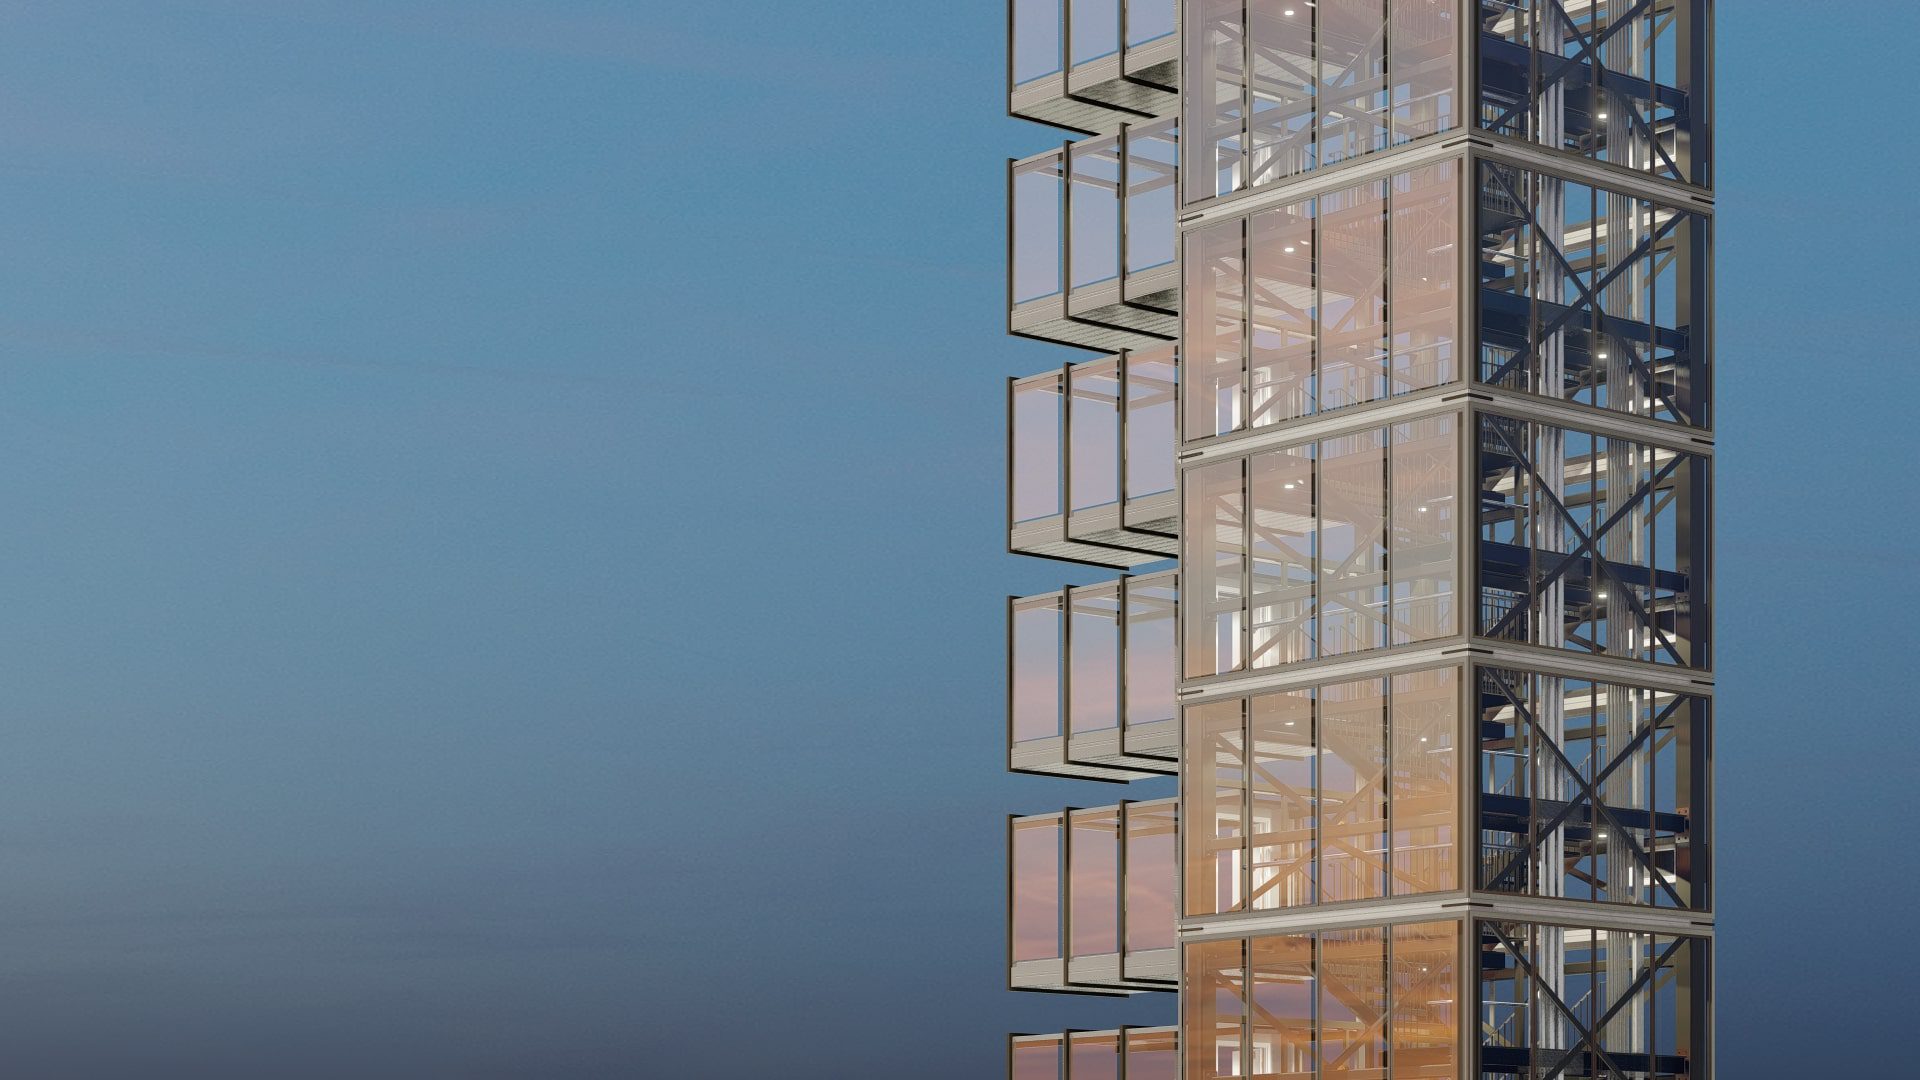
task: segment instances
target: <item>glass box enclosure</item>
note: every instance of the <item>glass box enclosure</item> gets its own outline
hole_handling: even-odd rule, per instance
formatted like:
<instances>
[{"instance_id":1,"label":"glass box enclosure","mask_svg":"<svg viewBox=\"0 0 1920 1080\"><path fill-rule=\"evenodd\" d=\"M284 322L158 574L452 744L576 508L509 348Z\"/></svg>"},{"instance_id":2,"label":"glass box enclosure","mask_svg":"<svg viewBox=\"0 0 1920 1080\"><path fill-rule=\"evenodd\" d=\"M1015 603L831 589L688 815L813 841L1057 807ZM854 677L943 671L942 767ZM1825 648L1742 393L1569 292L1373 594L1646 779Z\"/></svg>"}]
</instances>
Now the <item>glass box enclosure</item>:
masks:
<instances>
[{"instance_id":1,"label":"glass box enclosure","mask_svg":"<svg viewBox=\"0 0 1920 1080\"><path fill-rule=\"evenodd\" d=\"M1121 568L1170 558L1177 552L1175 483L1176 365L1172 347L1085 362L1009 383L1009 550L1020 553Z\"/></svg>"},{"instance_id":2,"label":"glass box enclosure","mask_svg":"<svg viewBox=\"0 0 1920 1080\"><path fill-rule=\"evenodd\" d=\"M1189 204L1274 182L1459 126L1460 82L1458 0L1270 0L1186 0L1183 31L1184 76L1183 121L1192 148L1183 164L1183 192Z\"/></svg>"},{"instance_id":3,"label":"glass box enclosure","mask_svg":"<svg viewBox=\"0 0 1920 1080\"><path fill-rule=\"evenodd\" d=\"M1011 988L1111 994L1173 989L1177 974L1175 948L1175 801L1160 800L1009 818L1010 885L1009 964Z\"/></svg>"},{"instance_id":4,"label":"glass box enclosure","mask_svg":"<svg viewBox=\"0 0 1920 1080\"><path fill-rule=\"evenodd\" d=\"M1141 1027L1101 1031L1077 1031L1061 1034L1011 1036L1009 1043L1009 1075L1012 1080L1178 1080L1179 1069L1177 1027Z\"/></svg>"},{"instance_id":5,"label":"glass box enclosure","mask_svg":"<svg viewBox=\"0 0 1920 1080\"><path fill-rule=\"evenodd\" d=\"M1186 763L1181 777L1184 915L1190 917L1460 890L1458 747L1461 729L1461 669L1447 667L1188 706L1185 712Z\"/></svg>"},{"instance_id":6,"label":"glass box enclosure","mask_svg":"<svg viewBox=\"0 0 1920 1080\"><path fill-rule=\"evenodd\" d=\"M1009 600L1009 734L1011 771L1117 780L1173 771L1179 750L1175 706L1177 577L1172 571Z\"/></svg>"},{"instance_id":7,"label":"glass box enclosure","mask_svg":"<svg viewBox=\"0 0 1920 1080\"><path fill-rule=\"evenodd\" d=\"M1009 111L1014 116L1089 134L1108 133L1125 120L1169 115L1177 109L1178 56L1176 32L1176 0L1009 0Z\"/></svg>"},{"instance_id":8,"label":"glass box enclosure","mask_svg":"<svg viewBox=\"0 0 1920 1080\"><path fill-rule=\"evenodd\" d=\"M1711 181L1708 136L1711 33L1709 0L1480 0L1480 128L1664 179L1708 187Z\"/></svg>"},{"instance_id":9,"label":"glass box enclosure","mask_svg":"<svg viewBox=\"0 0 1920 1080\"><path fill-rule=\"evenodd\" d=\"M1183 331L1187 389L1183 409L1183 440L1189 443L1455 382L1459 377L1462 169L1458 161L1446 161L1186 232L1184 243Z\"/></svg>"},{"instance_id":10,"label":"glass box enclosure","mask_svg":"<svg viewBox=\"0 0 1920 1080\"><path fill-rule=\"evenodd\" d=\"M1478 165L1479 360L1475 378L1482 384L1701 429L1709 428L1709 219L1703 214L1487 160Z\"/></svg>"},{"instance_id":11,"label":"glass box enclosure","mask_svg":"<svg viewBox=\"0 0 1920 1080\"><path fill-rule=\"evenodd\" d=\"M1181 1032L1186 1080L1255 1077L1294 1080L1345 1077L1355 1080L1458 1080L1462 1075L1462 923L1439 921L1207 941L1185 945Z\"/></svg>"},{"instance_id":12,"label":"glass box enclosure","mask_svg":"<svg viewBox=\"0 0 1920 1080\"><path fill-rule=\"evenodd\" d=\"M1182 550L1184 677L1194 679L1443 638L1459 634L1455 603L1460 538L1456 519L1461 415L1448 412L1193 467L1185 472L1183 519L1188 527Z\"/></svg>"},{"instance_id":13,"label":"glass box enclosure","mask_svg":"<svg viewBox=\"0 0 1920 1080\"><path fill-rule=\"evenodd\" d=\"M1083 140L1010 164L1009 273L1010 329L1014 334L1104 351L1147 348L1175 339L1178 278L1175 270L1177 133L1174 120L1124 124L1116 135Z\"/></svg>"}]
</instances>

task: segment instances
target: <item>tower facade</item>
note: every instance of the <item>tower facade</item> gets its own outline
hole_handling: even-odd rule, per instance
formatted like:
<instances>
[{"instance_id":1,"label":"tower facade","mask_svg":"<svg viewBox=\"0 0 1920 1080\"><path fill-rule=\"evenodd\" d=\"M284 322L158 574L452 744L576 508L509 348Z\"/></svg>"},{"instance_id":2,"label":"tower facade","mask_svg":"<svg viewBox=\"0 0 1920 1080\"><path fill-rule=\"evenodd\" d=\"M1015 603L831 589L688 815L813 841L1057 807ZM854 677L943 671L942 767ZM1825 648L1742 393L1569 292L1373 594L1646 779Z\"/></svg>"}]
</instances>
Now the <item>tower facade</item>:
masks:
<instances>
[{"instance_id":1,"label":"tower facade","mask_svg":"<svg viewBox=\"0 0 1920 1080\"><path fill-rule=\"evenodd\" d=\"M1177 775L1178 794L1010 818L1009 975L1015 989L1177 996L1165 1027L1012 1036L1008 1064L1015 1079L1608 1077L1626 1080L1712 1077L1711 0L1011 0L1010 111L1073 136L1009 167L1009 330L1081 350L1009 384L1009 548L1130 573L1009 603L1009 767L1116 784Z\"/></svg>"}]
</instances>

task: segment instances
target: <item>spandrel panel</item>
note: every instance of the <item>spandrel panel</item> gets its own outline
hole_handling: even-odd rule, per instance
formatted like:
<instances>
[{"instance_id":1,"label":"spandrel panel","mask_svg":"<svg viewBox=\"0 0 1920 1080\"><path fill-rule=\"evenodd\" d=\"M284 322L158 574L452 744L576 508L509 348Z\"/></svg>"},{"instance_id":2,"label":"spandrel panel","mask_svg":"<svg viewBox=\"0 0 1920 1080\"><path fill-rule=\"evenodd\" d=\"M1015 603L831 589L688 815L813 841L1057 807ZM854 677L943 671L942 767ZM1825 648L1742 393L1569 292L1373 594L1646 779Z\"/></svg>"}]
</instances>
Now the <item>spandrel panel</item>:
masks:
<instances>
[{"instance_id":1,"label":"spandrel panel","mask_svg":"<svg viewBox=\"0 0 1920 1080\"><path fill-rule=\"evenodd\" d=\"M1242 905L1244 815L1246 776L1242 704L1238 701L1193 706L1186 709L1181 793L1185 915L1192 917L1239 909Z\"/></svg>"},{"instance_id":2,"label":"spandrel panel","mask_svg":"<svg viewBox=\"0 0 1920 1080\"><path fill-rule=\"evenodd\" d=\"M1248 705L1251 817L1249 836L1251 889L1248 906L1256 911L1311 905L1316 899L1315 873L1316 833L1318 822L1318 756L1315 739L1314 700L1312 692L1303 690L1255 696Z\"/></svg>"},{"instance_id":3,"label":"spandrel panel","mask_svg":"<svg viewBox=\"0 0 1920 1080\"><path fill-rule=\"evenodd\" d=\"M1013 879L1011 925L1013 962L1054 959L1062 956L1060 930L1060 860L1062 825L1058 816L1048 818L1016 819L1012 831L1012 869Z\"/></svg>"},{"instance_id":4,"label":"spandrel panel","mask_svg":"<svg viewBox=\"0 0 1920 1080\"><path fill-rule=\"evenodd\" d=\"M1373 899L1387 895L1386 855L1388 851L1386 685L1383 680L1371 679L1322 687L1320 694L1321 865L1320 870L1321 899L1326 902Z\"/></svg>"},{"instance_id":5,"label":"spandrel panel","mask_svg":"<svg viewBox=\"0 0 1920 1080\"><path fill-rule=\"evenodd\" d=\"M1014 383L1012 393L1012 510L1015 524L1061 514L1061 455L1063 403L1061 378L1056 374Z\"/></svg>"},{"instance_id":6,"label":"spandrel panel","mask_svg":"<svg viewBox=\"0 0 1920 1080\"><path fill-rule=\"evenodd\" d=\"M1061 651L1064 646L1062 600L1057 596L1020 599L1014 603L1012 615L1011 694L1013 741L1018 743L1061 736Z\"/></svg>"}]
</instances>

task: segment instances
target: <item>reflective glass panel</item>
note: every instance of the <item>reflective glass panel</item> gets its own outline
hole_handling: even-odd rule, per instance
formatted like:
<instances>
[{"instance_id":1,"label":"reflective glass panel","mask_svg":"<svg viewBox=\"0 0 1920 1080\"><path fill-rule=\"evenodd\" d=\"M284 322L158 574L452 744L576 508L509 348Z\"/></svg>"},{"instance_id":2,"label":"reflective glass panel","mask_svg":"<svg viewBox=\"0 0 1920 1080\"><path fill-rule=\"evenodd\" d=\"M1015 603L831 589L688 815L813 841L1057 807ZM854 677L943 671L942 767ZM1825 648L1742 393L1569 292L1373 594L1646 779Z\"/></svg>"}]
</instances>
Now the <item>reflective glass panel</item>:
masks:
<instances>
[{"instance_id":1,"label":"reflective glass panel","mask_svg":"<svg viewBox=\"0 0 1920 1080\"><path fill-rule=\"evenodd\" d=\"M1116 136L1075 143L1068 150L1071 188L1069 195L1070 219L1068 234L1070 241L1071 286L1078 288L1118 278L1120 271L1120 186L1119 141Z\"/></svg>"},{"instance_id":2,"label":"reflective glass panel","mask_svg":"<svg viewBox=\"0 0 1920 1080\"><path fill-rule=\"evenodd\" d=\"M1013 383L1012 422L1012 499L1013 521L1017 523L1053 516L1061 513L1062 386L1060 376L1056 373Z\"/></svg>"},{"instance_id":3,"label":"reflective glass panel","mask_svg":"<svg viewBox=\"0 0 1920 1080\"><path fill-rule=\"evenodd\" d=\"M1174 490L1177 430L1176 399L1177 364L1173 347L1127 355L1127 387L1125 487L1127 498L1139 498Z\"/></svg>"},{"instance_id":4,"label":"reflective glass panel","mask_svg":"<svg viewBox=\"0 0 1920 1080\"><path fill-rule=\"evenodd\" d=\"M1068 478L1071 509L1076 512L1111 505L1118 501L1120 492L1121 408L1118 361L1102 360L1072 365L1067 368L1070 445L1068 457Z\"/></svg>"},{"instance_id":5,"label":"reflective glass panel","mask_svg":"<svg viewBox=\"0 0 1920 1080\"><path fill-rule=\"evenodd\" d=\"M1013 824L1012 959L1016 962L1059 958L1062 954L1060 935L1060 856L1062 827L1058 815L1044 818L1016 819Z\"/></svg>"},{"instance_id":6,"label":"reflective glass panel","mask_svg":"<svg viewBox=\"0 0 1920 1080\"><path fill-rule=\"evenodd\" d=\"M1071 827L1068 919L1071 956L1078 957L1120 953L1118 916L1119 864L1119 815L1115 808L1077 811L1071 815Z\"/></svg>"},{"instance_id":7,"label":"reflective glass panel","mask_svg":"<svg viewBox=\"0 0 1920 1080\"><path fill-rule=\"evenodd\" d=\"M1056 156L1015 166L1013 189L1013 256L1011 269L1014 303L1059 294L1062 290L1062 255L1064 240L1062 225L1063 179L1060 157Z\"/></svg>"},{"instance_id":8,"label":"reflective glass panel","mask_svg":"<svg viewBox=\"0 0 1920 1080\"><path fill-rule=\"evenodd\" d=\"M1061 658L1063 646L1062 600L1058 595L1019 599L1013 603L1012 628L1011 706L1014 743L1056 737L1061 734Z\"/></svg>"},{"instance_id":9,"label":"reflective glass panel","mask_svg":"<svg viewBox=\"0 0 1920 1080\"><path fill-rule=\"evenodd\" d=\"M1127 812L1125 889L1126 893L1125 945L1128 953L1173 948L1176 940L1174 890L1176 880L1175 849L1176 835L1174 806L1170 803L1148 803L1129 806Z\"/></svg>"},{"instance_id":10,"label":"reflective glass panel","mask_svg":"<svg viewBox=\"0 0 1920 1080\"><path fill-rule=\"evenodd\" d=\"M1069 731L1075 734L1114 729L1119 722L1119 589L1117 583L1072 589L1069 593L1072 607L1068 648L1069 672Z\"/></svg>"}]
</instances>

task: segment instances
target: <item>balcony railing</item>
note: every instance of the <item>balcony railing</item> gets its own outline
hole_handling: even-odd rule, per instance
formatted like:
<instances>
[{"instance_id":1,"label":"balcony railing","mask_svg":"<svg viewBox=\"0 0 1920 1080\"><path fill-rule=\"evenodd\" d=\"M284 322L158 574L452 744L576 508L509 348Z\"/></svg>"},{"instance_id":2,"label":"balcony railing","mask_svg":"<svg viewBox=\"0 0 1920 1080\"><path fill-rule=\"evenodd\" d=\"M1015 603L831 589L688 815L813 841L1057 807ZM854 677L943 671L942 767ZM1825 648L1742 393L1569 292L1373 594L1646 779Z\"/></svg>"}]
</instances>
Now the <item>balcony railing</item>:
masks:
<instances>
[{"instance_id":1,"label":"balcony railing","mask_svg":"<svg viewBox=\"0 0 1920 1080\"><path fill-rule=\"evenodd\" d=\"M1175 120L1124 125L1116 135L1066 143L1060 148L1010 163L1009 268L1010 329L1014 334L1098 350L1145 349L1172 342L1179 333L1175 304L1179 285L1175 255L1177 139Z\"/></svg>"},{"instance_id":2,"label":"balcony railing","mask_svg":"<svg viewBox=\"0 0 1920 1080\"><path fill-rule=\"evenodd\" d=\"M1177 675L1176 617L1177 575L1170 571L1009 600L1009 766L1013 771L1119 781L1176 771L1178 731L1175 703Z\"/></svg>"},{"instance_id":3,"label":"balcony railing","mask_svg":"<svg viewBox=\"0 0 1920 1080\"><path fill-rule=\"evenodd\" d=\"M1138 1027L1041 1035L1016 1034L1009 1038L1008 1077L1014 1080L1177 1080L1179 1071L1177 1027Z\"/></svg>"},{"instance_id":4,"label":"balcony railing","mask_svg":"<svg viewBox=\"0 0 1920 1080\"><path fill-rule=\"evenodd\" d=\"M1009 818L1009 972L1011 988L1107 994L1174 989L1179 974L1175 936L1175 801L1162 800Z\"/></svg>"},{"instance_id":5,"label":"balcony railing","mask_svg":"<svg viewBox=\"0 0 1920 1080\"><path fill-rule=\"evenodd\" d=\"M1174 472L1176 364L1172 347L1077 364L1030 378L1009 381L1009 550L1020 553L1121 568L1172 558L1177 552Z\"/></svg>"},{"instance_id":6,"label":"balcony railing","mask_svg":"<svg viewBox=\"0 0 1920 1080\"><path fill-rule=\"evenodd\" d=\"M1165 115L1177 107L1179 66L1175 0L1009 0L1009 112L1015 116L1090 134L1108 133L1125 121Z\"/></svg>"}]
</instances>

